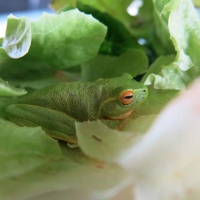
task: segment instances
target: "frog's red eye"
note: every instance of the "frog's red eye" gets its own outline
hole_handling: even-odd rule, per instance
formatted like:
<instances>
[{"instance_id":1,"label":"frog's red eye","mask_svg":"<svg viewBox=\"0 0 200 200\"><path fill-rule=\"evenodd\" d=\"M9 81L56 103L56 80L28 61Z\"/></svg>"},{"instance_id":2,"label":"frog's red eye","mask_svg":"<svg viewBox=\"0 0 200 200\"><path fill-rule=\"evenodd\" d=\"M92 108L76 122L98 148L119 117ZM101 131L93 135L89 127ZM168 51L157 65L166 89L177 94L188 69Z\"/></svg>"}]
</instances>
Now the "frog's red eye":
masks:
<instances>
[{"instance_id":1,"label":"frog's red eye","mask_svg":"<svg viewBox=\"0 0 200 200\"><path fill-rule=\"evenodd\" d=\"M121 100L122 104L127 105L133 102L134 98L134 94L133 91L126 91L122 93L121 96Z\"/></svg>"}]
</instances>

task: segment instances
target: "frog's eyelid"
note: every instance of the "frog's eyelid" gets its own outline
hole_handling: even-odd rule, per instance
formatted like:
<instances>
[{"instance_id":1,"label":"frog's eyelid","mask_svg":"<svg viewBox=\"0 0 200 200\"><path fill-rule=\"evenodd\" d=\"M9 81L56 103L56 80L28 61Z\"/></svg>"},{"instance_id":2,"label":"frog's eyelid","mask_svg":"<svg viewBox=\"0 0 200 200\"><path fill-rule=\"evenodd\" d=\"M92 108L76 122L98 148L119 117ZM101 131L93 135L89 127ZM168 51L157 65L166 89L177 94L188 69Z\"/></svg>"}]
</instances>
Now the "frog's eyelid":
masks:
<instances>
[{"instance_id":1,"label":"frog's eyelid","mask_svg":"<svg viewBox=\"0 0 200 200\"><path fill-rule=\"evenodd\" d=\"M128 95L123 98L128 99L134 98L133 97L133 95Z\"/></svg>"},{"instance_id":2,"label":"frog's eyelid","mask_svg":"<svg viewBox=\"0 0 200 200\"><path fill-rule=\"evenodd\" d=\"M134 98L134 92L131 90L126 90L128 91L124 91L121 95L120 99L122 103L122 104L127 105L131 104L133 102Z\"/></svg>"}]
</instances>

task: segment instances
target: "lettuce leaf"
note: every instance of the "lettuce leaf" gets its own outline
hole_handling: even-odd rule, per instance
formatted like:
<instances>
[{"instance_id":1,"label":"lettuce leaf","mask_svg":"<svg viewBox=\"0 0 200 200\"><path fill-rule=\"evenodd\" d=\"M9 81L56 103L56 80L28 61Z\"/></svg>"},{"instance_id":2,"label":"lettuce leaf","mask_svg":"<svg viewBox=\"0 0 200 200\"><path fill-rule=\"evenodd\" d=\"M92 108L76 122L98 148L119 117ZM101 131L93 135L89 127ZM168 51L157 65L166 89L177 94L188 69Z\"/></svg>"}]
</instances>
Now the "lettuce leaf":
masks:
<instances>
[{"instance_id":1,"label":"lettuce leaf","mask_svg":"<svg viewBox=\"0 0 200 200\"><path fill-rule=\"evenodd\" d=\"M3 40L2 46L2 50L4 49L7 54L10 58L18 58L22 57L28 53L31 43L31 25L30 21L23 17L18 20L13 16L11 14L8 18L6 35L4 39ZM15 35L15 37L13 37L13 30L16 30Z\"/></svg>"},{"instance_id":2,"label":"lettuce leaf","mask_svg":"<svg viewBox=\"0 0 200 200\"><path fill-rule=\"evenodd\" d=\"M54 10L59 11L67 7L72 7L74 8L78 6L76 5L80 3L82 4L86 4L84 5L90 6L102 12L110 14L112 16L126 25L129 26L129 25L127 22L131 21L131 18L126 11L127 7L131 4L132 0L121 0L116 3L114 0L104 0L100 2L101 1L95 0L52 0L51 2L51 6Z\"/></svg>"},{"instance_id":3,"label":"lettuce leaf","mask_svg":"<svg viewBox=\"0 0 200 200\"><path fill-rule=\"evenodd\" d=\"M12 16L8 16L8 24L6 34L6 36L3 41L3 45L0 50L0 64L8 67L10 65L17 67L25 66L28 68L32 67L45 66L60 69L75 66L90 59L95 57L97 54L106 34L107 28L96 20L91 16L83 14L77 10L70 10L72 11L62 13L58 15L52 15L44 13L37 21L31 22L25 18L16 18ZM15 35L13 37L13 32L17 31ZM18 58L17 60L10 58ZM75 18L77 20L71 20Z\"/></svg>"},{"instance_id":4,"label":"lettuce leaf","mask_svg":"<svg viewBox=\"0 0 200 200\"><path fill-rule=\"evenodd\" d=\"M129 174L119 166L107 163L91 160L82 154L79 149L71 149L66 147L66 143L60 144L63 151L62 153L57 141L49 137L40 128L20 127L12 123L0 124L1 133L0 136L0 157L1 165L0 182L1 186L0 191L0 195L1 199L9 200L10 199L42 199L46 198L53 199L64 195L71 196L72 199L76 198L80 198L80 195L86 199L90 198L95 199L98 193L102 191L109 191L123 183L123 179ZM110 175L114 173L118 174L110 181ZM91 190L96 190L97 192L92 194ZM99 184L94 184L98 180ZM79 191L80 193L78 193L74 191Z\"/></svg>"},{"instance_id":5,"label":"lettuce leaf","mask_svg":"<svg viewBox=\"0 0 200 200\"><path fill-rule=\"evenodd\" d=\"M175 49L177 52L175 60L170 64L166 66L162 66L158 74L154 73L150 74L146 81L146 84L153 84L154 87L160 89L174 89L178 90L183 89L192 81L199 76L200 70L199 54L199 50L200 44L196 41L199 41L200 23L199 17L194 9L192 2L190 0L186 0L182 1L180 0L178 1L166 1L161 3L160 1L155 1L156 12L159 13L159 20L168 26L168 30L170 37ZM167 32L166 29L165 27L165 32Z\"/></svg>"},{"instance_id":6,"label":"lettuce leaf","mask_svg":"<svg viewBox=\"0 0 200 200\"><path fill-rule=\"evenodd\" d=\"M148 64L148 59L144 51L135 49L131 49L119 56L98 55L98 56L88 62L84 63L81 65L82 69L81 76L82 74L82 79L85 81L93 81L99 78L99 77L108 78L115 77L119 76L124 73L128 73L135 77L146 72Z\"/></svg>"},{"instance_id":7,"label":"lettuce leaf","mask_svg":"<svg viewBox=\"0 0 200 200\"><path fill-rule=\"evenodd\" d=\"M99 50L99 54L103 54L107 55L118 56L122 54L128 50L126 49L137 48L135 47L140 48L139 44L138 46L137 38L133 37L128 30L121 21L118 20L109 13L102 11L98 9L94 6L94 7L91 6L78 1L76 5L76 8L82 12L86 13L87 14L91 14L94 18L98 20L102 23L108 28L106 36ZM67 7L60 11L61 12L66 11L71 9L73 8Z\"/></svg>"},{"instance_id":8,"label":"lettuce leaf","mask_svg":"<svg viewBox=\"0 0 200 200\"><path fill-rule=\"evenodd\" d=\"M0 96L5 97L18 96L25 95L27 92L23 89L15 88L11 86L6 82L0 78Z\"/></svg>"}]
</instances>

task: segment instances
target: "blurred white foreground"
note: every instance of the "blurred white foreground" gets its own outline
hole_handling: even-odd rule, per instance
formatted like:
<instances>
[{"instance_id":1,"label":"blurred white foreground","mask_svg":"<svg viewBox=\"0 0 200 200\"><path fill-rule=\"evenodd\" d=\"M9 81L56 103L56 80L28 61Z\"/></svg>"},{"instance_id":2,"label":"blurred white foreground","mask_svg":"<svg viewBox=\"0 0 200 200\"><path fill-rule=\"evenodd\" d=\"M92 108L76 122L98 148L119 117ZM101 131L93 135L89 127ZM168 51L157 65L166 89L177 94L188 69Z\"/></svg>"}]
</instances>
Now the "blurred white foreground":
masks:
<instances>
[{"instance_id":1,"label":"blurred white foreground","mask_svg":"<svg viewBox=\"0 0 200 200\"><path fill-rule=\"evenodd\" d=\"M121 157L119 163L127 169L131 170L133 182L135 186L132 188L134 196L136 200L196 200L200 199L200 79L198 79L188 90L183 92L180 96L173 100L163 111L150 130L138 144Z\"/></svg>"}]
</instances>

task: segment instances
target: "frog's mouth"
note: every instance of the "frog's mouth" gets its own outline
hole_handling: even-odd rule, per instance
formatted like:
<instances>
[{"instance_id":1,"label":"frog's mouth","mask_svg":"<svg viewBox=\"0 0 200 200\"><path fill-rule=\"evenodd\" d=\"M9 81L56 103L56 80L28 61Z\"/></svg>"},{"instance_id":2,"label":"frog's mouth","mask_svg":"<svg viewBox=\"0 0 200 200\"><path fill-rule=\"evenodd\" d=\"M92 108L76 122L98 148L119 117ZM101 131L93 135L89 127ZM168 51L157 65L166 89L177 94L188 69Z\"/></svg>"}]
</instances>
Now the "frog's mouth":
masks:
<instances>
[{"instance_id":1,"label":"frog's mouth","mask_svg":"<svg viewBox=\"0 0 200 200\"><path fill-rule=\"evenodd\" d=\"M127 118L128 117L133 113L134 109L132 110L131 110L121 115L117 116L109 117L109 119L117 120L121 120Z\"/></svg>"}]
</instances>

